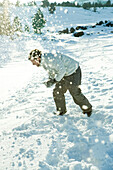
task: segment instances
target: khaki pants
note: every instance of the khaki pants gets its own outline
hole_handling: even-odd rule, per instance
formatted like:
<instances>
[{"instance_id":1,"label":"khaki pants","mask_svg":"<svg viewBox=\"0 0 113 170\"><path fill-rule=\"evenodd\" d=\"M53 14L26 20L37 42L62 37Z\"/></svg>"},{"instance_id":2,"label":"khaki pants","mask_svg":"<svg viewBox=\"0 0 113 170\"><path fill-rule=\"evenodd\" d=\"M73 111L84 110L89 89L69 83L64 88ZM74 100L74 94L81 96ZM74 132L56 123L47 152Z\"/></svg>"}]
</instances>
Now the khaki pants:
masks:
<instances>
[{"instance_id":1,"label":"khaki pants","mask_svg":"<svg viewBox=\"0 0 113 170\"><path fill-rule=\"evenodd\" d=\"M53 91L53 95L56 106L57 111L59 111L65 113L66 111L66 107L65 98L64 94L65 94L68 89L70 93L73 98L74 102L78 105L80 106L80 107L83 111L83 112L86 111L86 112L91 111L92 106L91 105L88 100L82 93L80 87L79 89L79 85L81 85L81 71L80 66L76 71L76 72L69 76L63 77L63 79L57 83L56 84L56 85ZM88 108L85 110L84 110L84 106Z\"/></svg>"}]
</instances>

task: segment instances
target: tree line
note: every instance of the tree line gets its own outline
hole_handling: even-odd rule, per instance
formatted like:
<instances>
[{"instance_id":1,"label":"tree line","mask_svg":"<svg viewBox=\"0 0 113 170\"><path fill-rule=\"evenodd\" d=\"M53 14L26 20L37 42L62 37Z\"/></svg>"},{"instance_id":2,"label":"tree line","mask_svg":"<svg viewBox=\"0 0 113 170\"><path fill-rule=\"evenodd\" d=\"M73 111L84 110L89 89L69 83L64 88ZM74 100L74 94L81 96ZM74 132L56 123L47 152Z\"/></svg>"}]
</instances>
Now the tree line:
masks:
<instances>
[{"instance_id":1,"label":"tree line","mask_svg":"<svg viewBox=\"0 0 113 170\"><path fill-rule=\"evenodd\" d=\"M68 2L56 3L57 2L52 3L52 5L56 6L69 7L83 7L85 9L89 9L93 7L113 7L113 3L112 5L111 0L106 1L108 2L102 3L101 1L97 2L92 2L94 3L88 2L82 4L82 5L78 3L72 2L66 1ZM43 0L42 3L41 7L42 6L43 7L47 7L51 5L51 3L50 4L48 0Z\"/></svg>"},{"instance_id":2,"label":"tree line","mask_svg":"<svg viewBox=\"0 0 113 170\"><path fill-rule=\"evenodd\" d=\"M68 2L70 1L59 3L53 2L55 3L49 3L49 1L47 0L42 0L42 2L41 6L45 8L45 7L54 6L70 7L83 7L85 9L89 9L93 7L113 7L113 3L112 5L111 0L106 1L108 2L102 3L101 1L97 2L92 2L94 3L88 2L81 4L73 2ZM18 0L17 0L15 6L37 6L37 5L36 1L32 1L27 3L24 3L20 5L20 1ZM3 4L4 3L0 2L0 6L3 6Z\"/></svg>"}]
</instances>

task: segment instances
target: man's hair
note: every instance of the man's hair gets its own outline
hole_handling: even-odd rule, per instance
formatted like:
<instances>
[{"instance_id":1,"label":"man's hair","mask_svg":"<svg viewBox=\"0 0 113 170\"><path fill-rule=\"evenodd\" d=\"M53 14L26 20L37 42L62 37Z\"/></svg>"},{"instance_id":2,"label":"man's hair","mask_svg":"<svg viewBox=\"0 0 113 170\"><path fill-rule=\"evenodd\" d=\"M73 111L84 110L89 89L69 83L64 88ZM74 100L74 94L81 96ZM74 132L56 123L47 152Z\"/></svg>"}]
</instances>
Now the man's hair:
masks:
<instances>
[{"instance_id":1,"label":"man's hair","mask_svg":"<svg viewBox=\"0 0 113 170\"><path fill-rule=\"evenodd\" d=\"M28 59L30 60L34 59L41 58L42 53L41 52L40 50L36 49L34 50L32 50L29 54L29 55Z\"/></svg>"}]
</instances>

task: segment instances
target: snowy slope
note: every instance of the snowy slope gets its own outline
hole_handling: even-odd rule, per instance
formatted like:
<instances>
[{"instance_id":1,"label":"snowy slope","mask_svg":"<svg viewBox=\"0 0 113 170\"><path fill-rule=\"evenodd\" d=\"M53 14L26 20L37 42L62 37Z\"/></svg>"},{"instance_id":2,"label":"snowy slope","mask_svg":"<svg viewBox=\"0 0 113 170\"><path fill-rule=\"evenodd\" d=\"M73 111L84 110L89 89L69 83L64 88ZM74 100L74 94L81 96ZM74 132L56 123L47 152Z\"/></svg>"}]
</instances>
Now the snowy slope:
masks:
<instances>
[{"instance_id":1,"label":"snowy slope","mask_svg":"<svg viewBox=\"0 0 113 170\"><path fill-rule=\"evenodd\" d=\"M63 34L59 35L58 31L66 28L75 27L78 25L92 25L101 20L113 20L113 8L100 8L95 14L94 12L76 8L63 8L57 7L56 14L50 15L46 9L42 9L47 22L45 27L42 31L42 35L33 35L32 28L30 34L21 34L20 38L15 35L12 40L10 37L0 36L0 62L0 117L0 170L82 170L113 170L113 85L113 38L112 27L97 26L96 28L85 30L85 35L76 39L72 34ZM89 118L82 114L80 108L76 105L74 103L68 92L66 93L67 114L61 117L53 115L52 113L55 108L52 95L52 91L53 87L48 89L42 84L47 78L47 73L42 69L31 65L27 58L30 51L36 48L38 48L44 51L59 51L62 53L69 55L79 61L81 66L83 75L81 88L83 92L89 99L93 106L93 115ZM31 27L31 18L37 9L24 7L26 8L11 8L10 11L12 20L17 14L21 19L23 25L27 23ZM86 34L90 32L90 36Z\"/></svg>"}]
</instances>

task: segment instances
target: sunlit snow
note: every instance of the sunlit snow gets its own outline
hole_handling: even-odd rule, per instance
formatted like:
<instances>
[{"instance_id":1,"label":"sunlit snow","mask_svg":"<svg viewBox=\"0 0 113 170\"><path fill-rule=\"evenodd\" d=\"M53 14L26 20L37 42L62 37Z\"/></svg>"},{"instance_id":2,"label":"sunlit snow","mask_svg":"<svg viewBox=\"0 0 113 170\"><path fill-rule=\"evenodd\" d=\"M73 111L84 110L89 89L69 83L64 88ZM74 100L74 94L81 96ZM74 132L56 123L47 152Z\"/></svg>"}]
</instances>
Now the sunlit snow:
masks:
<instances>
[{"instance_id":1,"label":"sunlit snow","mask_svg":"<svg viewBox=\"0 0 113 170\"><path fill-rule=\"evenodd\" d=\"M96 22L108 20L113 21L113 8L98 8L96 13L90 10L85 10L81 8L73 8L57 7L55 14L49 14L48 9L47 8L41 9L46 20L46 25L42 30L42 34L39 35L33 34L32 23L31 23L33 15L37 12L37 7L11 7L10 10L11 22L16 15L20 18L23 28L26 23L30 28L30 33L21 33L10 37L4 36L0 36L0 98L0 170L73 170L113 170L113 27L96 26L95 28L89 28L83 32L86 33L81 37L74 37L73 34L59 34L58 31L79 25L89 26L96 24ZM78 106L74 104L73 100L67 91L66 95L67 113L63 116L57 116L52 113L55 111L55 105L53 100L52 91L54 87L47 89L43 83L48 79L47 73L42 69L32 65L27 59L30 51L37 48L45 52L51 52L55 54L57 51L67 55L79 61L82 71L82 83L81 88L83 92L88 98L93 106L93 112L90 118L83 114Z\"/></svg>"}]
</instances>

